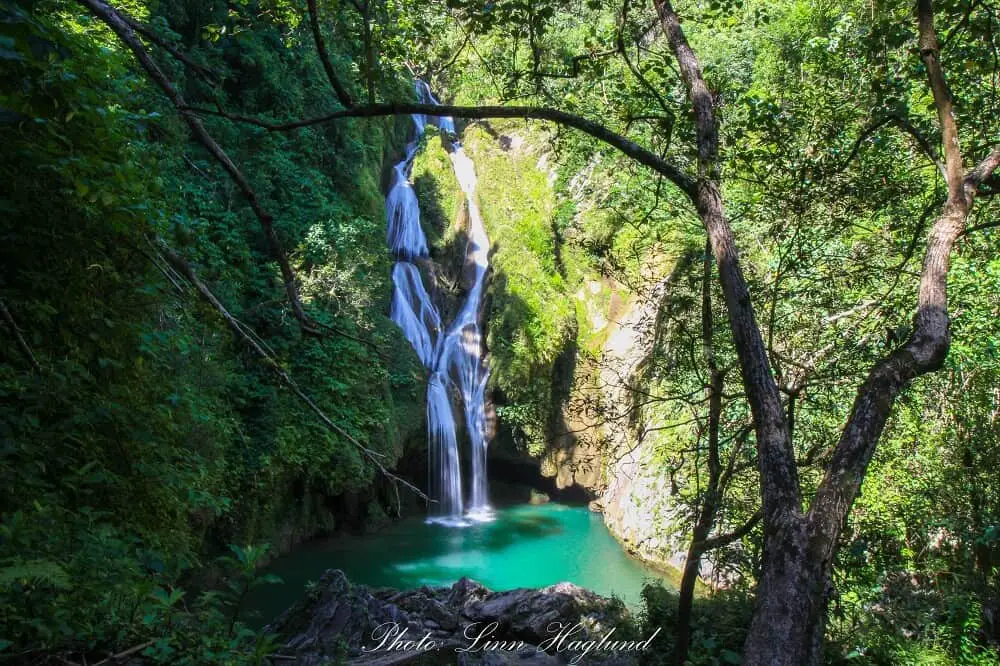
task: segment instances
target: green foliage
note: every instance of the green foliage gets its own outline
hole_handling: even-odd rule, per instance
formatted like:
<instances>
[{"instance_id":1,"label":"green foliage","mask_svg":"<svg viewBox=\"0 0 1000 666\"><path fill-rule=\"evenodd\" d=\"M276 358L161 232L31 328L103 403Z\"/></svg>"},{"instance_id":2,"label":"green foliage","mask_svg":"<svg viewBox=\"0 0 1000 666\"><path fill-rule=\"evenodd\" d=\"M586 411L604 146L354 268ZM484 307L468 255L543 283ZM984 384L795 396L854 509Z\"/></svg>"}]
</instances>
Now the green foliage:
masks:
<instances>
[{"instance_id":1,"label":"green foliage","mask_svg":"<svg viewBox=\"0 0 1000 666\"><path fill-rule=\"evenodd\" d=\"M203 592L190 605L185 601L186 591L172 586L156 586L138 612L142 615L138 633L149 636L141 653L153 663L174 664L240 664L257 665L269 663L266 657L278 648L274 636L253 631L239 621L240 608L248 591L263 584L281 583L274 575L258 576L256 569L268 547L251 545L244 547L230 545L235 557L219 557L220 565L227 574L226 585L220 590Z\"/></svg>"},{"instance_id":2,"label":"green foliage","mask_svg":"<svg viewBox=\"0 0 1000 666\"><path fill-rule=\"evenodd\" d=\"M459 233L464 214L464 195L457 181L447 151L431 129L422 136L419 151L414 160L411 177L418 200L421 213L421 222L435 261L445 263L456 260L451 255L464 251L464 247L457 247L465 238Z\"/></svg>"},{"instance_id":3,"label":"green foliage","mask_svg":"<svg viewBox=\"0 0 1000 666\"><path fill-rule=\"evenodd\" d=\"M806 501L816 486L859 386L874 362L907 337L916 295L916 274L928 223L939 212L945 188L914 134L937 149L937 123L918 49L912 2L826 4L784 0L748 3L675 3L713 92L721 121L722 183L750 291L786 408L795 412L793 435ZM996 468L997 424L995 229L980 229L956 251L949 280L953 348L942 374L921 379L902 399L881 441L844 538L828 626L830 661L867 659L877 663L988 663L997 659L997 497ZM457 101L542 103L600 121L694 174L695 141L691 114L667 44L648 27L657 23L653 7L602 3L493 6L489 3L453 2L476 38L475 51L459 58L446 77ZM556 199L548 215L564 257L582 250L585 261L567 263L567 285L595 284L580 306L577 359L597 357L606 340L596 314L610 312L609 294L640 300L690 250L699 251L704 236L683 195L610 149L569 130L553 131ZM705 497L705 370L701 347L699 260L674 283L661 309L658 347L642 373L641 441L655 450L653 475L669 475L671 494L661 499L674 513L669 529L692 524ZM943 62L955 99L962 144L975 161L997 143L995 79L996 13L966 2L934 2ZM719 290L713 286L714 350L726 374L722 453L740 471L731 480L715 527L719 533L738 526L760 505L753 436L739 436L750 423ZM716 563L738 572L734 585L751 585L761 560L759 533L751 532L738 547L711 556ZM995 197L983 197L971 225L989 223L997 213ZM531 412L518 405L515 419Z\"/></svg>"},{"instance_id":4,"label":"green foliage","mask_svg":"<svg viewBox=\"0 0 1000 666\"><path fill-rule=\"evenodd\" d=\"M10 316L0 349L0 635L9 653L106 655L155 638L144 654L161 663L232 663L230 652L257 663L270 648L267 638L249 633L239 621L240 598L258 581L251 572L262 552L241 549L232 562L210 564L226 543L265 540L286 544L337 525L330 498L346 493L370 493L376 472L349 442L328 432L298 400L277 385L270 371L237 344L218 316L159 257L153 237L161 237L187 259L230 311L254 331L317 404L348 432L394 462L422 424L421 369L387 316L389 259L384 247L384 214L379 186L383 164L405 137L406 120L350 123L285 135L251 131L227 121L206 121L207 128L248 176L267 209L300 277L302 297L312 318L345 333L318 340L302 336L287 310L281 277L251 211L217 163L189 138L186 127L112 34L75 3L52 1L25 7L3 3L0 26L0 177L4 181L0 297ZM311 50L290 46L312 43L296 24L283 23L254 3L226 4L178 1L125 7L228 81L214 90L155 47L151 52L192 103L219 101L246 114L309 115L328 107L327 81ZM243 568L223 592L199 594L204 568L238 564ZM397 95L407 84L392 80L384 90Z\"/></svg>"},{"instance_id":5,"label":"green foliage","mask_svg":"<svg viewBox=\"0 0 1000 666\"><path fill-rule=\"evenodd\" d=\"M546 173L538 167L537 134L526 140L524 128L514 124L493 123L488 127L472 123L462 131L462 145L474 162L480 176L477 186L479 208L491 242L490 312L487 345L490 353L491 383L501 419L512 428L522 445L536 455L546 447L548 414L552 411L551 388L554 361L572 340L575 323L574 305L568 297L559 241L552 226L554 195ZM464 199L445 149L436 138L430 138L416 158L412 176L421 206L422 221L436 260L449 268L463 258L466 239L461 229L465 219Z\"/></svg>"},{"instance_id":6,"label":"green foliage","mask_svg":"<svg viewBox=\"0 0 1000 666\"><path fill-rule=\"evenodd\" d=\"M303 337L287 310L280 273L247 203L110 31L69 0L0 5L0 265L0 296L5 312L0 370L0 654L100 656L150 641L143 655L159 663L259 663L274 646L241 627L241 606L264 552L251 546L214 560L228 543L287 542L337 525L328 498L359 493L373 517L383 518L372 469L351 445L325 429L250 356L158 257L153 237L162 238L187 258L230 311L254 331L325 412L354 436L394 461L422 422L422 369L386 315L390 258L384 248L383 169L411 129L410 120L355 119L280 134L211 116L204 124L250 179L290 256L308 315L342 333L319 340ZM944 194L940 177L913 134L936 146L936 123L915 41L911 3L678 2L720 113L726 203L786 409L795 411L793 438L807 497L871 363L906 337L915 295L918 246ZM642 366L643 403L629 418L643 424L657 472L670 477L668 529L683 532L704 502L704 366L701 347L700 226L681 193L607 147L576 133L506 122L470 124L462 137L480 172L479 202L493 245L489 346L499 415L534 454L548 444L557 360L566 352L594 362L618 316L676 270L662 303L655 350ZM980 664L996 661L1000 494L994 471L1000 463L996 229L984 228L962 240L951 270L952 347L945 371L921 381L903 397L881 441L838 557L826 652L831 662ZM458 103L539 101L594 118L693 172L696 150L683 85L655 26L653 7L615 3L372 2L369 15L332 0L319 2L334 68L356 98L411 99L403 64L431 73ZM217 77L213 84L151 46L166 74L192 103L274 120L316 116L335 106L300 5L286 0L127 0L122 6ZM996 16L988 3L935 2L963 145L976 159L997 143ZM712 341L726 384L721 452L735 469L714 526L719 532L740 526L759 505L755 453L721 296L713 286ZM749 612L746 597L761 560L759 533L751 531L737 546L711 556L733 576L732 590L696 606L692 663L734 663ZM461 242L462 199L439 141L430 139L413 172L436 258L449 257ZM649 589L646 624L670 627L672 596ZM194 571L209 564L230 572L218 590L199 592ZM984 199L972 224L996 218L996 201Z\"/></svg>"},{"instance_id":7,"label":"green foliage","mask_svg":"<svg viewBox=\"0 0 1000 666\"><path fill-rule=\"evenodd\" d=\"M691 647L685 664L696 666L717 666L742 663L741 652L752 610L752 599L744 593L722 591L709 596L696 599L692 613ZM643 603L640 613L640 635L648 636L658 629L662 630L654 644L656 648L642 653L640 663L650 666L665 666L675 663L673 655L673 642L677 616L677 592L658 583L647 583L642 590Z\"/></svg>"},{"instance_id":8,"label":"green foliage","mask_svg":"<svg viewBox=\"0 0 1000 666\"><path fill-rule=\"evenodd\" d=\"M549 415L553 408L551 397L553 364L574 337L576 325L575 312L561 254L563 249L553 227L554 195L546 172L539 168L538 137L515 123L491 123L489 134L481 125L470 125L463 134L463 144L481 174L477 189L482 217L493 246L491 258L493 277L490 287L491 309L487 343L490 353L492 387L497 391L500 417L524 435L528 449L537 455L547 446Z\"/></svg>"}]
</instances>

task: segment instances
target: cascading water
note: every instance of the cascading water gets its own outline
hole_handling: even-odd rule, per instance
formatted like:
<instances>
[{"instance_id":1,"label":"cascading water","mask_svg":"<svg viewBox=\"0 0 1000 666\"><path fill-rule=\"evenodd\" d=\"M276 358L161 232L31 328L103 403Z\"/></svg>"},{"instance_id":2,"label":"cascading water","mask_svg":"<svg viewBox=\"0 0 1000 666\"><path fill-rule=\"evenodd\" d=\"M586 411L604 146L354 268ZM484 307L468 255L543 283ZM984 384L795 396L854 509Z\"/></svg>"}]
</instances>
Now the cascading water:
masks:
<instances>
[{"instance_id":1,"label":"cascading water","mask_svg":"<svg viewBox=\"0 0 1000 666\"><path fill-rule=\"evenodd\" d=\"M486 450L489 445L485 409L485 394L489 371L482 357L482 337L478 322L489 259L489 242L475 198L476 178L474 166L458 142L453 142L450 157L456 177L465 195L469 216L469 238L466 254L474 269L473 281L461 309L452 323L445 331L440 316L424 286L416 261L428 256L426 237L421 227L418 201L409 177L419 138L429 123L453 137L456 130L452 118L416 114L412 116L416 129L416 139L407 145L404 158L394 167L392 184L386 199L387 225L387 243L397 258L392 274L393 290L391 318L401 329L430 373L427 392L427 408L430 478L429 493L434 502L430 508L430 520L456 526L467 525L471 521L491 519L492 514L488 501L486 466ZM470 444L471 482L467 506L462 493L461 471L454 410L451 399L452 387L459 390ZM438 104L426 83L418 81L416 87L419 98L425 103Z\"/></svg>"}]
</instances>

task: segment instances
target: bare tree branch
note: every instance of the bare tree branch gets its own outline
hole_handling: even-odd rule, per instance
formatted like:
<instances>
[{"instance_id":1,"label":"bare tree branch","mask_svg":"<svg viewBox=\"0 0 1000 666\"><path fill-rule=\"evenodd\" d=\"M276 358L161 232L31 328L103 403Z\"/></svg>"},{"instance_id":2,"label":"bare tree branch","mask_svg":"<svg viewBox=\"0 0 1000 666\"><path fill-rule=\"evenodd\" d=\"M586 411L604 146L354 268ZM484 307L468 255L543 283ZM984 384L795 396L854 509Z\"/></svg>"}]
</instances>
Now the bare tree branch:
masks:
<instances>
[{"instance_id":1,"label":"bare tree branch","mask_svg":"<svg viewBox=\"0 0 1000 666\"><path fill-rule=\"evenodd\" d=\"M981 4L981 0L972 0L963 15L962 19L948 31L942 43L942 47L947 47L953 37L966 26L967 26L972 13Z\"/></svg>"},{"instance_id":2,"label":"bare tree branch","mask_svg":"<svg viewBox=\"0 0 1000 666\"><path fill-rule=\"evenodd\" d=\"M720 483L724 473L720 457L720 426L723 407L724 375L719 368L715 352L713 311L711 294L712 274L712 259L710 239L706 239L701 281L701 340L702 354L710 378L704 390L709 401L707 434L708 477L686 557L679 591L674 662L679 665L686 661L691 637L691 614L696 580L698 576L707 538L716 522L725 489Z\"/></svg>"},{"instance_id":3,"label":"bare tree branch","mask_svg":"<svg viewBox=\"0 0 1000 666\"><path fill-rule=\"evenodd\" d=\"M961 236L966 236L976 232L992 228L1000 227L1000 220L995 220L988 222L966 228L962 233Z\"/></svg>"},{"instance_id":4,"label":"bare tree branch","mask_svg":"<svg viewBox=\"0 0 1000 666\"><path fill-rule=\"evenodd\" d=\"M366 459L375 465L379 472L394 484L401 484L426 501L431 501L429 497L419 489L407 481L388 471L380 460L384 455L369 449L332 420L300 387L267 349L258 336L247 326L234 317L199 277L188 263L160 239L156 239L160 251L168 263L192 284L204 300L212 306L222 317L235 336L260 358L272 371L319 419L325 427L354 445Z\"/></svg>"},{"instance_id":5,"label":"bare tree branch","mask_svg":"<svg viewBox=\"0 0 1000 666\"><path fill-rule=\"evenodd\" d=\"M462 54L467 46L470 46L471 42L471 35L466 32L462 44L446 62L435 69L429 70L426 75L427 80L431 77L436 75L446 70L452 66ZM412 67L408 64L411 70L412 72Z\"/></svg>"},{"instance_id":6,"label":"bare tree branch","mask_svg":"<svg viewBox=\"0 0 1000 666\"><path fill-rule=\"evenodd\" d=\"M174 47L165 39L156 34L152 29L138 21L123 11L119 10L119 14L128 25L165 51L174 58L192 70L207 83L213 86L220 82L220 77L208 68L197 63L185 54Z\"/></svg>"},{"instance_id":7,"label":"bare tree branch","mask_svg":"<svg viewBox=\"0 0 1000 666\"><path fill-rule=\"evenodd\" d=\"M991 180L995 172L1000 166L1000 146L993 149L989 155L985 158L971 170L964 180L964 184L967 196L974 196L979 186Z\"/></svg>"},{"instance_id":8,"label":"bare tree branch","mask_svg":"<svg viewBox=\"0 0 1000 666\"><path fill-rule=\"evenodd\" d=\"M892 115L889 120L902 130L912 136L921 150L925 155L939 170L946 179L948 174L946 165L938 158L937 153L930 142L908 118L896 115Z\"/></svg>"},{"instance_id":9,"label":"bare tree branch","mask_svg":"<svg viewBox=\"0 0 1000 666\"><path fill-rule=\"evenodd\" d=\"M372 19L371 14L372 4L371 0L349 0L350 3L360 15L362 22L362 38L365 48L365 56L366 60L365 71L369 104L375 104L375 82L376 52L373 32L371 28Z\"/></svg>"},{"instance_id":10,"label":"bare tree branch","mask_svg":"<svg viewBox=\"0 0 1000 666\"><path fill-rule=\"evenodd\" d=\"M330 60L322 34L319 21L316 0L307 0L311 28L317 52L327 77L339 101L346 108L353 107L353 102L349 94L338 78Z\"/></svg>"},{"instance_id":11,"label":"bare tree branch","mask_svg":"<svg viewBox=\"0 0 1000 666\"><path fill-rule=\"evenodd\" d=\"M939 170L947 180L947 171L945 165L938 157L931 143L909 119L895 114L891 114L869 124L857 137L848 156L840 165L833 169L832 173L838 173L844 171L859 153L861 147L870 136L887 124L893 124L913 138L922 152Z\"/></svg>"},{"instance_id":12,"label":"bare tree branch","mask_svg":"<svg viewBox=\"0 0 1000 666\"><path fill-rule=\"evenodd\" d=\"M932 92L942 135L942 147L945 159L945 176L949 190L949 199L957 199L962 195L963 161L959 144L958 130L953 110L953 101L940 62L940 53L933 21L933 10L931 0L918 0L917 6L920 56L927 70L929 84Z\"/></svg>"},{"instance_id":13,"label":"bare tree branch","mask_svg":"<svg viewBox=\"0 0 1000 666\"><path fill-rule=\"evenodd\" d=\"M693 179L672 163L617 133L594 121L556 109L545 107L511 106L482 106L478 107L422 104L396 102L353 107L313 118L281 123L272 123L255 118L199 107L185 106L184 110L193 113L223 117L233 121L252 125L271 131L285 132L352 117L379 117L396 115L419 114L465 118L517 118L547 120L576 129L616 148L627 156L663 175L691 197L695 194L695 183Z\"/></svg>"},{"instance_id":14,"label":"bare tree branch","mask_svg":"<svg viewBox=\"0 0 1000 666\"><path fill-rule=\"evenodd\" d=\"M41 368L30 347L25 340L20 329L15 320L9 311L4 301L0 299L0 315L10 330L15 339L20 350L36 372L40 372Z\"/></svg>"},{"instance_id":15,"label":"bare tree branch","mask_svg":"<svg viewBox=\"0 0 1000 666\"><path fill-rule=\"evenodd\" d=\"M620 22L616 37L617 50L633 75L657 102L663 112L668 116L671 128L674 122L674 111L663 96L648 80L642 73L628 55L624 38L624 32L628 19L630 0L624 0L620 15ZM667 140L669 143L670 132L668 132Z\"/></svg>"},{"instance_id":16,"label":"bare tree branch","mask_svg":"<svg viewBox=\"0 0 1000 666\"><path fill-rule=\"evenodd\" d=\"M762 519L762 512L758 510L741 526L730 532L714 536L707 539L701 544L705 552L722 547L741 539L752 531Z\"/></svg>"}]
</instances>

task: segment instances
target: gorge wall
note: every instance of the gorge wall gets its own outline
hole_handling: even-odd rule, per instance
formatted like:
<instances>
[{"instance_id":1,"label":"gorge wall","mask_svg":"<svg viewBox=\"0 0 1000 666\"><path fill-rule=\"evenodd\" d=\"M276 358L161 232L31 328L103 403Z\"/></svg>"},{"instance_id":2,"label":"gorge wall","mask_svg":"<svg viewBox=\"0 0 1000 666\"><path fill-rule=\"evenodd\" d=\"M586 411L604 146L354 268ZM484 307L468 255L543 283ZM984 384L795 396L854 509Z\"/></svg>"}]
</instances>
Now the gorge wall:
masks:
<instances>
[{"instance_id":1,"label":"gorge wall","mask_svg":"<svg viewBox=\"0 0 1000 666\"><path fill-rule=\"evenodd\" d=\"M499 416L496 436L489 448L490 479L530 483L553 497L592 500L612 532L630 552L654 564L674 564L687 548L669 476L662 464L663 446L642 406L646 364L658 343L658 325L679 260L675 257L650 260L654 278L637 294L609 275L571 239L562 237L569 215L583 215L598 208L601 184L591 182L593 169L581 169L568 176L556 159L541 128L516 121L471 123L462 130L464 148L489 178L481 182L479 194L485 225L492 241L492 273L487 302L492 401ZM419 195L445 306L460 289L463 216L460 192L452 176L445 151L432 138L415 161L413 179Z\"/></svg>"}]
</instances>

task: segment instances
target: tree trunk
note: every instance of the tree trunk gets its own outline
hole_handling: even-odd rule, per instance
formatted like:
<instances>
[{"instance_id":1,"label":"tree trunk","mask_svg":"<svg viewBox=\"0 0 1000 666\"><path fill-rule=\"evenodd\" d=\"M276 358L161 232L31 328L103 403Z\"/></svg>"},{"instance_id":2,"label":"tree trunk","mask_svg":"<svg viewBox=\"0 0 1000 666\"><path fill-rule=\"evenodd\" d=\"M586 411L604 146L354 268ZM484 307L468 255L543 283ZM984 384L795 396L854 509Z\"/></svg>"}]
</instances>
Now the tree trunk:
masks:
<instances>
[{"instance_id":1,"label":"tree trunk","mask_svg":"<svg viewBox=\"0 0 1000 666\"><path fill-rule=\"evenodd\" d=\"M307 0L307 5L311 27L317 52L329 82L342 106L349 108L353 106L353 100L337 76L330 60L322 34L316 0Z\"/></svg>"},{"instance_id":2,"label":"tree trunk","mask_svg":"<svg viewBox=\"0 0 1000 666\"><path fill-rule=\"evenodd\" d=\"M686 557L680 586L675 631L675 643L673 661L679 666L685 662L690 647L691 627L691 621L694 589L699 575L702 553L700 549L700 543L708 534L700 534L696 527Z\"/></svg>"},{"instance_id":3,"label":"tree trunk","mask_svg":"<svg viewBox=\"0 0 1000 666\"><path fill-rule=\"evenodd\" d=\"M715 523L723 491L721 481L723 475L719 452L719 440L724 384L724 376L718 366L714 349L714 331L711 292L712 268L711 243L706 241L702 275L702 345L703 355L709 374L709 381L705 388L709 404L707 438L709 474L698 519L693 530L691 543L686 558L679 594L675 640L674 662L679 665L684 663L689 649L691 615L694 591L700 569L701 557L706 551L706 541Z\"/></svg>"},{"instance_id":4,"label":"tree trunk","mask_svg":"<svg viewBox=\"0 0 1000 666\"><path fill-rule=\"evenodd\" d=\"M829 567L815 561L811 556L805 522L797 515L788 514L778 525L766 524L764 554L762 573L757 585L755 609L744 648L744 664L748 666L807 666L819 663L825 626L826 606L830 575Z\"/></svg>"},{"instance_id":5,"label":"tree trunk","mask_svg":"<svg viewBox=\"0 0 1000 666\"><path fill-rule=\"evenodd\" d=\"M375 49L374 38L371 27L371 6L372 0L367 0L364 5L363 16L363 40L365 45L366 55L366 74L368 97L369 104L374 104L376 95L375 85L376 63L376 53Z\"/></svg>"}]
</instances>

